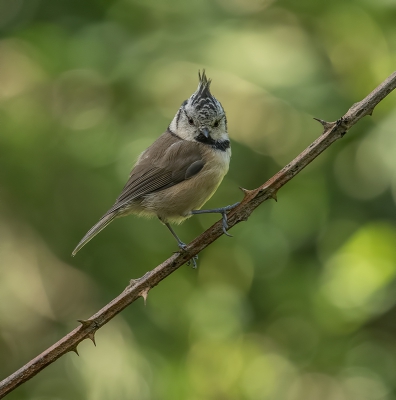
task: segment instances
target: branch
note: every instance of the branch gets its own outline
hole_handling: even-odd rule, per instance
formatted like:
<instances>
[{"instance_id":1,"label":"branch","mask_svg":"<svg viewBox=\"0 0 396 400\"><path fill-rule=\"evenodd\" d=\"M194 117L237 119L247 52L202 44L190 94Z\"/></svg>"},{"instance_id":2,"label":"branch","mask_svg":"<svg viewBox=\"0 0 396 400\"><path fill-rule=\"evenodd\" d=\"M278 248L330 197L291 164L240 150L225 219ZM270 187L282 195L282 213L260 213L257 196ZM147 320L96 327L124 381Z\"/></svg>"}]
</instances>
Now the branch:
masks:
<instances>
[{"instance_id":1,"label":"branch","mask_svg":"<svg viewBox=\"0 0 396 400\"><path fill-rule=\"evenodd\" d=\"M221 220L208 229L189 244L186 251L175 254L139 279L133 280L121 294L87 320L78 320L82 324L60 340L0 383L0 398L1 398L32 377L66 353L72 351L77 353L77 347L80 342L88 338L95 344L94 333L125 308L140 297L146 298L149 291L161 281L216 240L223 234ZM335 141L343 137L350 128L366 115L371 115L376 105L386 97L390 92L396 88L396 71L365 98L351 107L344 116L334 122L328 122L317 119L324 127L324 133L280 171L261 186L253 190L242 189L244 193L244 198L240 204L228 213L228 224L230 228L239 223L247 220L252 213L260 204L269 199L276 199L277 191L288 182Z\"/></svg>"}]
</instances>

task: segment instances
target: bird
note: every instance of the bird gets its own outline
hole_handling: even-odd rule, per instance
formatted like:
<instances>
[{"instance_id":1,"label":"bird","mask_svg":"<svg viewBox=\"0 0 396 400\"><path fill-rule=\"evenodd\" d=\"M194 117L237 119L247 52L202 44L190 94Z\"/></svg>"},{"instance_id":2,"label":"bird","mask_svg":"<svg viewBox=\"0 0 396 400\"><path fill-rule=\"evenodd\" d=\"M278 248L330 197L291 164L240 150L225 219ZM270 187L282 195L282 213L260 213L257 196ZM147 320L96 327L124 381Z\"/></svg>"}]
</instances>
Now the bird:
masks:
<instances>
[{"instance_id":1,"label":"bird","mask_svg":"<svg viewBox=\"0 0 396 400\"><path fill-rule=\"evenodd\" d=\"M86 244L116 218L132 214L148 217L157 217L169 230L176 240L180 250L186 250L187 246L177 235L170 224L178 224L196 214L213 213L221 213L223 231L228 237L227 212L240 203L220 208L202 210L203 205L212 197L229 169L231 154L230 140L228 135L226 114L221 104L210 92L211 81L204 71L198 71L199 84L196 91L186 100L181 105L166 131L153 142L138 158L121 193L113 205L85 235L78 244L72 253L73 257ZM194 269L197 257L192 257Z\"/></svg>"}]
</instances>

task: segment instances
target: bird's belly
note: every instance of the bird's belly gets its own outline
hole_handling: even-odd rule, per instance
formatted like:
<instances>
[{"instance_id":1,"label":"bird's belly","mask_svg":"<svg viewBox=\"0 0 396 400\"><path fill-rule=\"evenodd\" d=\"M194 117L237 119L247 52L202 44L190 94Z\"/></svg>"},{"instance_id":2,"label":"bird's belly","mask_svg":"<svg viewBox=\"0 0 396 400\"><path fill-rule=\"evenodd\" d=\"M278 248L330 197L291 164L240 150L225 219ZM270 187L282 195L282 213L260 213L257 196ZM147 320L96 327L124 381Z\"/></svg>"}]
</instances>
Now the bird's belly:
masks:
<instances>
[{"instance_id":1,"label":"bird's belly","mask_svg":"<svg viewBox=\"0 0 396 400\"><path fill-rule=\"evenodd\" d=\"M143 200L141 204L144 209L151 212L161 218L164 222L179 223L191 216L190 211L201 208L212 196L220 184L228 169L229 157L222 160L221 158L218 163L209 163L195 176L174 186L146 196Z\"/></svg>"}]
</instances>

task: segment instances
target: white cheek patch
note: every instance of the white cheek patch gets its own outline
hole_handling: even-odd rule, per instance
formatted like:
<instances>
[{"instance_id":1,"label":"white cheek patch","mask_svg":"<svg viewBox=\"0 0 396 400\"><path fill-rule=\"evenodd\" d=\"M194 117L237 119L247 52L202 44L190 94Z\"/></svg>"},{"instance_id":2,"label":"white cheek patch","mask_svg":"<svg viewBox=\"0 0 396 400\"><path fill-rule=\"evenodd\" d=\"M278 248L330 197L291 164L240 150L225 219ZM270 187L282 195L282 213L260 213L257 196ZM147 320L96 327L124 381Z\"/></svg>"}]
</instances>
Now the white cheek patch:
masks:
<instances>
[{"instance_id":1,"label":"white cheek patch","mask_svg":"<svg viewBox=\"0 0 396 400\"><path fill-rule=\"evenodd\" d=\"M169 126L170 131L174 133L176 133L176 116L172 121Z\"/></svg>"}]
</instances>

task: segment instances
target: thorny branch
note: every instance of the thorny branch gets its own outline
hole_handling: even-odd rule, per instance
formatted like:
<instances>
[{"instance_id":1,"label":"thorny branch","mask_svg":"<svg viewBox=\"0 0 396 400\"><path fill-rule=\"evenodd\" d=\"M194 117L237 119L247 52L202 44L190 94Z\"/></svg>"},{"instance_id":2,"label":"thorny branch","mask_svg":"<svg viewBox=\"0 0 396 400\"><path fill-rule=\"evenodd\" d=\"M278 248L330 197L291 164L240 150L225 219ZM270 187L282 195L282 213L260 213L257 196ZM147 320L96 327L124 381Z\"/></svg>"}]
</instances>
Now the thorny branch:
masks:
<instances>
[{"instance_id":1,"label":"thorny branch","mask_svg":"<svg viewBox=\"0 0 396 400\"><path fill-rule=\"evenodd\" d=\"M146 298L149 291L161 281L217 239L223 234L221 220L204 232L189 244L186 252L176 253L139 279L133 279L124 291L112 301L87 320L78 320L82 324L60 340L0 383L0 399L66 353L72 351L77 353L77 347L80 342L88 338L95 344L94 334L100 328L107 323L117 314L140 297ZM324 133L319 137L291 162L261 186L253 190L242 189L244 193L244 197L241 203L228 213L228 222L229 228L247 219L260 204L269 199L276 199L277 191L288 182L335 141L343 137L350 128L362 118L367 115L371 115L376 105L396 88L396 71L360 102L356 103L338 120L334 122L328 122L317 119L324 127Z\"/></svg>"}]
</instances>

